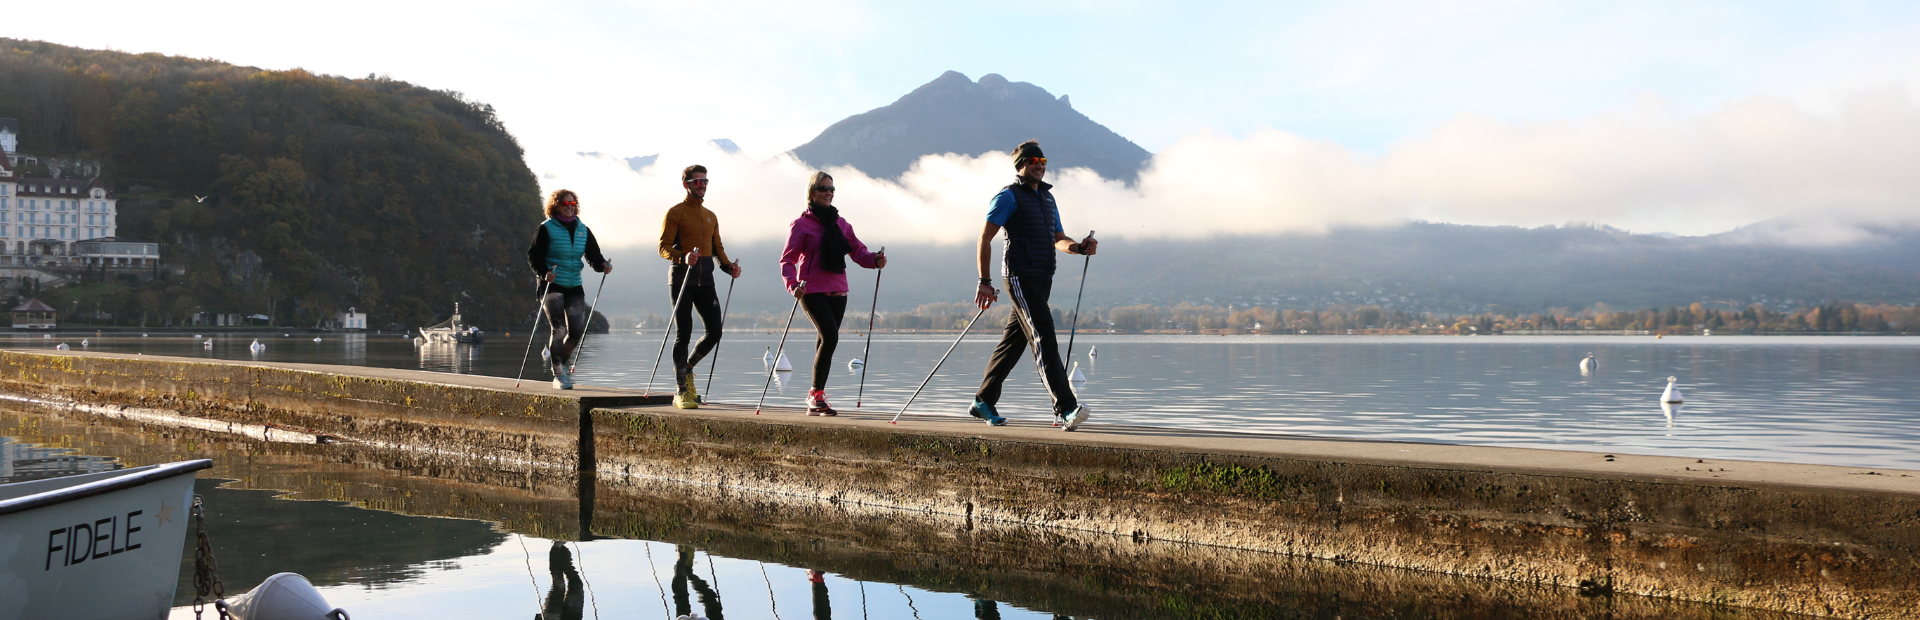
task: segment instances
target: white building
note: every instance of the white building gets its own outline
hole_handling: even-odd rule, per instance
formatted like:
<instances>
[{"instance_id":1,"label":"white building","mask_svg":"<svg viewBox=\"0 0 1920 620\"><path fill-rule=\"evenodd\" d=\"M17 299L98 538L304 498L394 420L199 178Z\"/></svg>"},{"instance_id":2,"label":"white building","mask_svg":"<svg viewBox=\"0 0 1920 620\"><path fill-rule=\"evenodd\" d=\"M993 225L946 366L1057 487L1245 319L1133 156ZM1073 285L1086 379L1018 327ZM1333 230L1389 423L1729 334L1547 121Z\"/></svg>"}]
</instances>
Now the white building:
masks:
<instances>
[{"instance_id":1,"label":"white building","mask_svg":"<svg viewBox=\"0 0 1920 620\"><path fill-rule=\"evenodd\" d=\"M337 313L335 317L335 325L337 329L350 330L365 330L367 317L366 313L357 312L357 308L350 307L347 311L341 313Z\"/></svg>"},{"instance_id":2,"label":"white building","mask_svg":"<svg viewBox=\"0 0 1920 620\"><path fill-rule=\"evenodd\" d=\"M55 265L64 266L81 264L73 245L80 241L115 237L117 233L117 198L95 179L83 180L21 177L17 170L18 123L13 119L0 119L0 148L4 148L6 157L0 159L0 268Z\"/></svg>"}]
</instances>

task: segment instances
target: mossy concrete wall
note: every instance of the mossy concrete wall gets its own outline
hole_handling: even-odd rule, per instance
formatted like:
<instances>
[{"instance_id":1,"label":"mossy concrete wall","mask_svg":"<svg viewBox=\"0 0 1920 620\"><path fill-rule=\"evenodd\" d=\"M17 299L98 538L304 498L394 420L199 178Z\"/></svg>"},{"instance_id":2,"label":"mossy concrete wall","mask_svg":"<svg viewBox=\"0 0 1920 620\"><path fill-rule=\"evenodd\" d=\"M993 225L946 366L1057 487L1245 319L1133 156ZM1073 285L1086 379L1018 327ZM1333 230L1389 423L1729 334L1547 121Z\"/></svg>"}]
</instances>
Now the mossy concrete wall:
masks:
<instances>
[{"instance_id":1,"label":"mossy concrete wall","mask_svg":"<svg viewBox=\"0 0 1920 620\"><path fill-rule=\"evenodd\" d=\"M885 508L965 520L1320 558L1603 593L1615 592L1838 617L1915 617L1920 605L1920 494L1743 482L1679 481L1632 475L1576 474L1517 466L1399 463L1238 451L1161 449L926 430L880 424L823 424L804 418L757 416L737 411L600 408L591 414L599 480L673 480L806 502ZM360 377L362 369L340 368L340 376L171 361L8 353L0 356L0 388L95 402L137 403L256 423L282 423L407 451L412 466L499 471L503 476L571 478L578 400Z\"/></svg>"}]
</instances>

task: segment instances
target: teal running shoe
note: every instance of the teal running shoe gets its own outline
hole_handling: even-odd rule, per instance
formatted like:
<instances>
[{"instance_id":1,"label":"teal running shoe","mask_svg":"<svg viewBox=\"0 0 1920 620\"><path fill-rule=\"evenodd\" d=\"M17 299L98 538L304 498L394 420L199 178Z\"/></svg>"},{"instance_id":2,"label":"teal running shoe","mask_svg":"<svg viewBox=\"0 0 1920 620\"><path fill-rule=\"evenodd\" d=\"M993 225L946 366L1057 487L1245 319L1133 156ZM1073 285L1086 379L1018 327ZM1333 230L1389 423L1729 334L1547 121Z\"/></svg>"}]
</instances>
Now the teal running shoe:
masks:
<instances>
[{"instance_id":1,"label":"teal running shoe","mask_svg":"<svg viewBox=\"0 0 1920 620\"><path fill-rule=\"evenodd\" d=\"M1006 424L1006 419L995 412L993 405L977 400L975 400L967 412L972 416L981 419L989 425L996 426L1000 426Z\"/></svg>"},{"instance_id":2,"label":"teal running shoe","mask_svg":"<svg viewBox=\"0 0 1920 620\"><path fill-rule=\"evenodd\" d=\"M1071 432L1075 430L1088 419L1090 412L1086 405L1082 404L1067 414L1060 416L1064 431Z\"/></svg>"}]
</instances>

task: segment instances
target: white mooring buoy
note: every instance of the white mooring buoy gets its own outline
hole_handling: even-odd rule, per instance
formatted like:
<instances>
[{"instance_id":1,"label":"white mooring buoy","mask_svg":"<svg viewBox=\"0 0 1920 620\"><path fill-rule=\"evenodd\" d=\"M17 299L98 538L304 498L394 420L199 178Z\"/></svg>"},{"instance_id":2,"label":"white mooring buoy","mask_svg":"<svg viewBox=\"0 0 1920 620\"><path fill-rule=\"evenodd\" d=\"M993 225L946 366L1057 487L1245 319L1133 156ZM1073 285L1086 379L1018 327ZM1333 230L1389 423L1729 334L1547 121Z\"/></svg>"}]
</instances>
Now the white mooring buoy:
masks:
<instances>
[{"instance_id":1,"label":"white mooring buoy","mask_svg":"<svg viewBox=\"0 0 1920 620\"><path fill-rule=\"evenodd\" d=\"M865 362L857 357L848 361L848 367L850 371L858 372L865 366Z\"/></svg>"},{"instance_id":2,"label":"white mooring buoy","mask_svg":"<svg viewBox=\"0 0 1920 620\"><path fill-rule=\"evenodd\" d=\"M1597 369L1597 360L1590 351L1584 359L1579 362L1579 368L1583 373L1592 371Z\"/></svg>"},{"instance_id":3,"label":"white mooring buoy","mask_svg":"<svg viewBox=\"0 0 1920 620\"><path fill-rule=\"evenodd\" d=\"M1680 403L1684 402L1681 390L1676 385L1677 377L1671 376L1668 379L1668 384L1661 398L1661 402L1666 403Z\"/></svg>"},{"instance_id":4,"label":"white mooring buoy","mask_svg":"<svg viewBox=\"0 0 1920 620\"><path fill-rule=\"evenodd\" d=\"M779 371L792 371L793 367L784 352L781 352L778 358L774 363L774 370Z\"/></svg>"}]
</instances>

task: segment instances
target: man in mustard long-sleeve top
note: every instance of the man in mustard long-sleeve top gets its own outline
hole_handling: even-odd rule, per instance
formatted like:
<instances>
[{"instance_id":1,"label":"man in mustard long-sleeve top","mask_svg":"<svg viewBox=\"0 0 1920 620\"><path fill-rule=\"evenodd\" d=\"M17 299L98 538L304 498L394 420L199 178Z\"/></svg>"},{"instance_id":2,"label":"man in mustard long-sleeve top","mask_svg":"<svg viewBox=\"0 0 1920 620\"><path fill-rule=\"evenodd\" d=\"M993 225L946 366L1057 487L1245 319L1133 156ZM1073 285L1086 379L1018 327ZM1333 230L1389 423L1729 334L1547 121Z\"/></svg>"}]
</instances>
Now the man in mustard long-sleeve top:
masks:
<instances>
[{"instance_id":1,"label":"man in mustard long-sleeve top","mask_svg":"<svg viewBox=\"0 0 1920 620\"><path fill-rule=\"evenodd\" d=\"M677 328L673 350L677 384L676 407L688 409L698 408L699 403L692 368L720 342L724 320L713 275L717 258L720 269L737 279L741 272L739 264L729 260L721 243L717 216L703 205L708 185L707 168L696 164L683 169L682 181L687 193L684 201L669 209L665 216L660 243L660 255L672 263L670 279L670 300L679 300L673 311ZM697 309L705 326L705 335L695 344L690 357L688 345L692 329L692 313Z\"/></svg>"}]
</instances>

